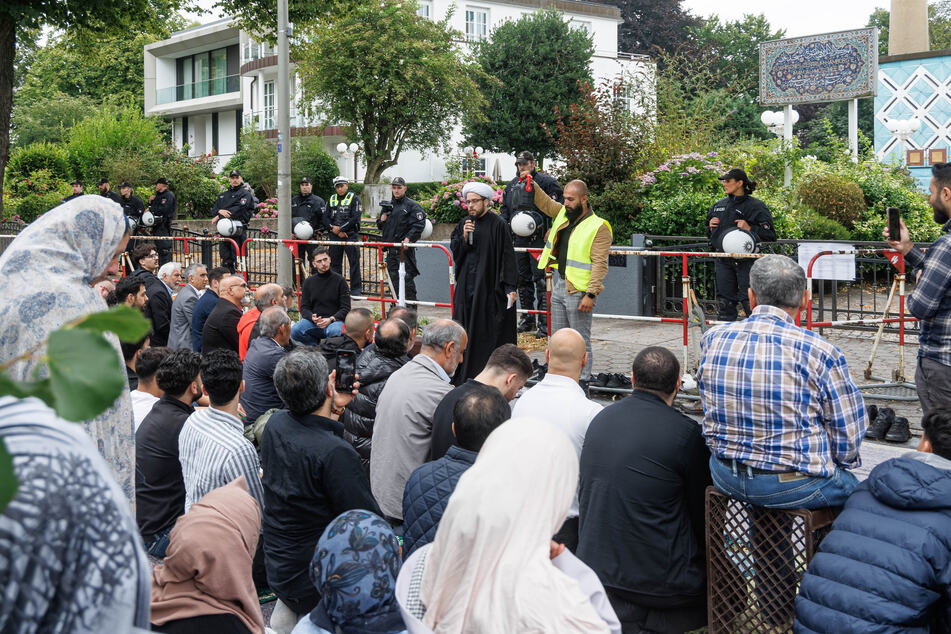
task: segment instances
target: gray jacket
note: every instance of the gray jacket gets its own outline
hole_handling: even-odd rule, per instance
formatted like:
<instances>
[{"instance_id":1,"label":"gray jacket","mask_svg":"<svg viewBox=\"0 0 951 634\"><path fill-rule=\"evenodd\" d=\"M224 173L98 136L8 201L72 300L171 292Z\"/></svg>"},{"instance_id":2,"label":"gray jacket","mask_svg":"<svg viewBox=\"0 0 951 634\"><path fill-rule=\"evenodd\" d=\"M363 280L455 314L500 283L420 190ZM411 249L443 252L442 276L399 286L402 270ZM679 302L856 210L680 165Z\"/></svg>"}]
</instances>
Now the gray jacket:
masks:
<instances>
[{"instance_id":1,"label":"gray jacket","mask_svg":"<svg viewBox=\"0 0 951 634\"><path fill-rule=\"evenodd\" d=\"M373 428L370 462L371 490L384 514L392 518L401 519L403 494L406 482L413 471L427 460L431 441L433 415L438 404L454 386L435 369L436 363L421 353L390 376L377 402L376 419Z\"/></svg>"},{"instance_id":2,"label":"gray jacket","mask_svg":"<svg viewBox=\"0 0 951 634\"><path fill-rule=\"evenodd\" d=\"M170 330L167 347L174 349L178 348L187 349L192 349L191 326L193 308L199 297L199 293L190 284L186 284L177 294L172 305Z\"/></svg>"}]
</instances>

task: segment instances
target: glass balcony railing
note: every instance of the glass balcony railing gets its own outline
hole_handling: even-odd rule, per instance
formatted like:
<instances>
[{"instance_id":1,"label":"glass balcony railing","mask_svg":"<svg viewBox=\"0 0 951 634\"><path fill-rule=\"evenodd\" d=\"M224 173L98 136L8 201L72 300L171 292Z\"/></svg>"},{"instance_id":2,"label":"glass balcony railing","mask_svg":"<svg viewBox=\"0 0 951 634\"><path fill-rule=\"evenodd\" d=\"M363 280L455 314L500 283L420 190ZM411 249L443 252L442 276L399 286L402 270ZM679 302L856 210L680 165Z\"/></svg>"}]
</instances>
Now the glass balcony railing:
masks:
<instances>
[{"instance_id":1,"label":"glass balcony railing","mask_svg":"<svg viewBox=\"0 0 951 634\"><path fill-rule=\"evenodd\" d=\"M276 108L267 108L243 113L243 125L253 127L260 130L276 129L277 125L277 109ZM290 123L291 127L315 127L324 125L319 117L309 117L300 113L292 112L290 118Z\"/></svg>"},{"instance_id":2,"label":"glass balcony railing","mask_svg":"<svg viewBox=\"0 0 951 634\"><path fill-rule=\"evenodd\" d=\"M240 88L240 75L231 75L214 79L201 81L156 90L156 104L158 105L223 94L239 92Z\"/></svg>"}]
</instances>

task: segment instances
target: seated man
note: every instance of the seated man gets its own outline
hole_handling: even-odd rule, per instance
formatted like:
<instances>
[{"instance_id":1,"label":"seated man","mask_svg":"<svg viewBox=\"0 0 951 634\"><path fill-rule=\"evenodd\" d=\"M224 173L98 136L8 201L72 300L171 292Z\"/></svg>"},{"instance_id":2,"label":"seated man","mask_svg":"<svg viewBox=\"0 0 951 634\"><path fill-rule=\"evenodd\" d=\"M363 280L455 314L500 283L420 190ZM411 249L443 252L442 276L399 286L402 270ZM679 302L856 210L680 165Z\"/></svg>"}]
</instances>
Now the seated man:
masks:
<instances>
[{"instance_id":1,"label":"seated man","mask_svg":"<svg viewBox=\"0 0 951 634\"><path fill-rule=\"evenodd\" d=\"M804 575L796 602L795 632L830 634L937 632L951 631L951 496L951 409L938 409L925 416L922 424L924 431L916 452L910 452L877 465L849 498Z\"/></svg>"},{"instance_id":2,"label":"seated man","mask_svg":"<svg viewBox=\"0 0 951 634\"><path fill-rule=\"evenodd\" d=\"M240 397L240 402L245 411L245 417L248 425L252 425L263 414L271 409L284 407L274 385L273 377L275 368L278 362L286 353L284 348L290 340L291 320L283 308L279 306L272 306L265 309L258 320L262 336L252 341L243 365L243 377L245 388Z\"/></svg>"},{"instance_id":3,"label":"seated man","mask_svg":"<svg viewBox=\"0 0 951 634\"><path fill-rule=\"evenodd\" d=\"M456 403L471 391L483 385L495 387L508 402L512 401L531 375L533 370L530 360L526 353L513 344L503 344L494 350L490 356L484 369L475 377L455 388L445 396L436 408L433 418L433 425L429 460L436 460L444 456L457 439L452 430L454 410Z\"/></svg>"},{"instance_id":4,"label":"seated man","mask_svg":"<svg viewBox=\"0 0 951 634\"><path fill-rule=\"evenodd\" d=\"M331 371L336 368L336 351L341 350L348 350L359 356L362 351L373 339L374 320L371 312L365 308L354 308L347 313L344 323L344 334L325 339L320 345L320 349L326 360Z\"/></svg>"},{"instance_id":5,"label":"seated man","mask_svg":"<svg viewBox=\"0 0 951 634\"><path fill-rule=\"evenodd\" d=\"M208 272L208 284L204 292L195 303L192 314L191 329L191 341L192 351L201 352L201 345L204 326L207 319L217 304L219 297L218 293L221 280L230 275L229 269L222 267L215 267Z\"/></svg>"},{"instance_id":6,"label":"seated man","mask_svg":"<svg viewBox=\"0 0 951 634\"><path fill-rule=\"evenodd\" d=\"M187 268L185 272L187 283L178 291L172 304L171 322L168 347L175 348L191 349L191 325L194 307L208 283L208 275L207 268L202 263L192 263Z\"/></svg>"},{"instance_id":7,"label":"seated man","mask_svg":"<svg viewBox=\"0 0 951 634\"><path fill-rule=\"evenodd\" d=\"M164 394L157 384L156 377L159 366L170 351L170 348L160 347L155 348L149 347L138 353L135 360L135 372L138 378L138 386L130 392L132 404L134 424L136 431L159 398Z\"/></svg>"},{"instance_id":8,"label":"seated man","mask_svg":"<svg viewBox=\"0 0 951 634\"><path fill-rule=\"evenodd\" d=\"M317 346L322 339L340 335L343 331L343 322L351 307L350 291L346 281L340 274L331 270L329 251L324 247L320 247L315 250L314 263L316 273L308 277L303 284L300 306L301 319L293 326L291 339L304 345Z\"/></svg>"},{"instance_id":9,"label":"seated man","mask_svg":"<svg viewBox=\"0 0 951 634\"><path fill-rule=\"evenodd\" d=\"M254 293L254 306L243 314L238 323L237 329L239 337L239 356L243 362L246 358L253 330L262 312L272 306L283 306L283 288L276 284L271 283L261 285Z\"/></svg>"},{"instance_id":10,"label":"seated man","mask_svg":"<svg viewBox=\"0 0 951 634\"><path fill-rule=\"evenodd\" d=\"M511 409L502 394L494 387L478 383L454 404L451 427L457 443L450 447L444 456L434 461L423 464L414 471L408 480L403 494L403 548L404 560L418 548L432 542L444 511L460 477L473 463L486 439L493 430L511 417Z\"/></svg>"},{"instance_id":11,"label":"seated man","mask_svg":"<svg viewBox=\"0 0 951 634\"><path fill-rule=\"evenodd\" d=\"M418 354L421 348L421 338L418 327L418 315L416 311L406 307L397 306L388 311L387 318L401 319L410 329L410 342L409 351L406 356L411 359Z\"/></svg>"},{"instance_id":12,"label":"seated man","mask_svg":"<svg viewBox=\"0 0 951 634\"><path fill-rule=\"evenodd\" d=\"M342 512L359 508L380 514L357 452L342 438L343 426L336 420L354 394L338 394L333 387L334 377L319 351L304 348L294 350L279 361L274 374L274 383L287 408L272 415L263 433L261 447L265 507L263 515L264 552L269 584L280 599L296 615L304 615L315 607L319 598L308 573L316 545L325 528Z\"/></svg>"},{"instance_id":13,"label":"seated man","mask_svg":"<svg viewBox=\"0 0 951 634\"><path fill-rule=\"evenodd\" d=\"M174 350L169 353L159 366L156 382L165 393L148 414L136 433L136 516L147 550L155 557L164 557L168 542L168 535L175 521L185 510L185 491L179 459L179 436L186 419L194 410L192 404L201 394L199 374L200 356L189 350Z\"/></svg>"},{"instance_id":14,"label":"seated man","mask_svg":"<svg viewBox=\"0 0 951 634\"><path fill-rule=\"evenodd\" d=\"M140 277L128 276L119 280L116 286L115 295L115 300L118 305L124 305L141 311L145 310L148 300L145 283Z\"/></svg>"},{"instance_id":15,"label":"seated man","mask_svg":"<svg viewBox=\"0 0 951 634\"><path fill-rule=\"evenodd\" d=\"M178 446L185 491L185 511L207 493L245 475L249 492L263 509L263 495L258 457L253 445L243 435L244 427L238 415L239 397L244 388L241 363L235 351L216 350L203 356L200 371L202 392L209 397L210 407L198 409L187 418L178 440Z\"/></svg>"},{"instance_id":16,"label":"seated man","mask_svg":"<svg viewBox=\"0 0 951 634\"><path fill-rule=\"evenodd\" d=\"M580 529L577 555L597 573L625 631L641 632L678 633L697 629L707 624L704 498L706 487L710 484L709 455L698 424L672 407L680 382L680 366L674 354L662 347L647 347L635 357L632 369L633 394L604 408L592 421L586 435L580 461Z\"/></svg>"},{"instance_id":17,"label":"seated man","mask_svg":"<svg viewBox=\"0 0 951 634\"><path fill-rule=\"evenodd\" d=\"M214 308L208 316L205 322L202 334L201 351L203 355L219 349L229 350L237 354L239 349L239 341L237 327L242 315L242 302L247 290L247 284L240 276L230 276L221 280L219 288L220 295Z\"/></svg>"},{"instance_id":18,"label":"seated man","mask_svg":"<svg viewBox=\"0 0 951 634\"><path fill-rule=\"evenodd\" d=\"M805 273L798 264L786 256L769 255L757 260L751 269L749 295L752 313L745 321L714 327L701 338L701 360L697 376L704 412L703 433L712 455L710 462L713 484L728 495L760 506L783 508L816 508L842 505L858 482L850 470L860 465L859 448L867 424L863 400L849 373L844 353L817 334L794 325L796 316L809 302Z\"/></svg>"}]
</instances>

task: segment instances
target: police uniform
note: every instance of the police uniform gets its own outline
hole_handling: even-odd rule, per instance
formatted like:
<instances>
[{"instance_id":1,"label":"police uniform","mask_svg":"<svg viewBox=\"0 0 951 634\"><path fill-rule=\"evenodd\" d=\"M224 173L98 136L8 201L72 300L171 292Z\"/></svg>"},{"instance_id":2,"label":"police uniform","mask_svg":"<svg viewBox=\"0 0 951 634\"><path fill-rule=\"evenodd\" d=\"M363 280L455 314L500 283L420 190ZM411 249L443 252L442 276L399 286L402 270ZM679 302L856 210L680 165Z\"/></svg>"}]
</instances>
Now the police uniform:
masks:
<instances>
[{"instance_id":1,"label":"police uniform","mask_svg":"<svg viewBox=\"0 0 951 634\"><path fill-rule=\"evenodd\" d=\"M526 181L521 181L517 175L506 186L499 215L510 225L512 218L520 212L528 212L536 221L536 231L530 236L520 236L513 233L514 247L535 248L542 249L545 245L545 235L550 225L550 221L535 205L533 192L526 191ZM519 301L522 309L547 311L547 293L545 279L545 271L538 268L537 260L531 253L517 252L518 284ZM533 170L531 174L533 187L538 185L552 200L563 204L563 190L559 183L550 175ZM525 314L519 326L520 331L534 330L536 321L534 314ZM538 335L547 334L547 320L545 315L538 315Z\"/></svg>"},{"instance_id":2,"label":"police uniform","mask_svg":"<svg viewBox=\"0 0 951 634\"><path fill-rule=\"evenodd\" d=\"M172 223L176 216L176 198L173 192L167 188L163 193L155 192L154 196L149 205L149 210L154 216L154 223L151 228L152 236L172 236ZM172 260L172 240L157 240L156 245L159 256L160 266Z\"/></svg>"},{"instance_id":3,"label":"police uniform","mask_svg":"<svg viewBox=\"0 0 951 634\"><path fill-rule=\"evenodd\" d=\"M425 227L426 215L422 207L414 200L405 195L401 198L392 198L392 211L387 212L387 219L382 222L382 214L377 220L377 226L382 230L382 242L401 243L407 237L411 243L418 241ZM387 270L394 288L398 293L399 285L399 274L400 254L403 250L405 295L406 301L414 301L418 298L414 279L419 273L416 257L416 249L411 248L405 249L387 248Z\"/></svg>"},{"instance_id":4,"label":"police uniform","mask_svg":"<svg viewBox=\"0 0 951 634\"><path fill-rule=\"evenodd\" d=\"M231 219L242 223L241 228L229 238L235 242L240 250L246 238L248 225L256 205L256 199L250 187L245 182L235 187L230 187L219 195L212 210L213 221L217 222L222 217L216 213L220 210L230 211ZM236 269L237 260L234 246L226 239L219 242L219 253L221 260L221 266L228 268L233 274Z\"/></svg>"},{"instance_id":5,"label":"police uniform","mask_svg":"<svg viewBox=\"0 0 951 634\"><path fill-rule=\"evenodd\" d=\"M316 234L322 227L326 203L321 197L312 193L305 196L301 194L295 195L292 200L292 228L304 220L311 224ZM317 245L306 244L301 246L302 253L308 264L306 268L312 266L313 253L316 249ZM317 239L316 235L311 239Z\"/></svg>"},{"instance_id":6,"label":"police uniform","mask_svg":"<svg viewBox=\"0 0 951 634\"><path fill-rule=\"evenodd\" d=\"M722 251L720 244L723 236L727 231L736 227L736 220L745 220L750 226L750 231L759 242L777 240L771 214L765 204L760 200L747 195L738 196L728 195L717 202L707 214L708 238L715 251ZM748 296L749 282L749 273L755 261L751 258L737 259L717 258L715 262L716 284L716 292L719 308L719 319L723 321L734 321L738 318L737 302L742 305L747 316L751 313ZM719 225L711 231L709 224L712 218L719 218Z\"/></svg>"},{"instance_id":7,"label":"police uniform","mask_svg":"<svg viewBox=\"0 0 951 634\"><path fill-rule=\"evenodd\" d=\"M77 193L79 194L70 194L70 195L63 198L62 198L61 202L64 203L84 195L86 195L82 193Z\"/></svg>"},{"instance_id":8,"label":"police uniform","mask_svg":"<svg viewBox=\"0 0 951 634\"><path fill-rule=\"evenodd\" d=\"M104 193L100 192L100 196L101 195L118 204L123 205L122 199L120 195L110 189L110 190Z\"/></svg>"},{"instance_id":9,"label":"police uniform","mask_svg":"<svg viewBox=\"0 0 951 634\"><path fill-rule=\"evenodd\" d=\"M127 198L121 195L118 203L122 206L124 214L133 222L136 227L133 235L140 235L141 230L140 225L141 217L145 210L145 206L142 200L137 196L132 194ZM139 241L130 240L127 247L127 251L131 253Z\"/></svg>"},{"instance_id":10,"label":"police uniform","mask_svg":"<svg viewBox=\"0 0 951 634\"><path fill-rule=\"evenodd\" d=\"M362 215L362 207L360 197L349 189L343 198L334 193L328 202L324 216L324 225L328 233L327 240L342 242L353 242L359 240L360 219ZM355 246L330 246L329 251L332 270L342 274L342 262L344 253L346 253L350 272L349 283L352 294L362 294L362 284L359 247ZM348 234L346 238L341 238L331 232L331 226L338 226L341 232Z\"/></svg>"}]
</instances>

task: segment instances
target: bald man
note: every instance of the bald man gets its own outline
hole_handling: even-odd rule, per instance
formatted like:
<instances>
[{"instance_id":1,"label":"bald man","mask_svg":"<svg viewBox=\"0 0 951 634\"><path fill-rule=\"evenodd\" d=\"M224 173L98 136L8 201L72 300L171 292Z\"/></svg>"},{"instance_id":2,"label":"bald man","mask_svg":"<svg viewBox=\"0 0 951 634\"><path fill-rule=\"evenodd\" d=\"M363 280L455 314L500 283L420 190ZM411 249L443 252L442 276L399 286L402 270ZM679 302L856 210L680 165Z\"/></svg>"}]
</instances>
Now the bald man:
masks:
<instances>
[{"instance_id":1,"label":"bald man","mask_svg":"<svg viewBox=\"0 0 951 634\"><path fill-rule=\"evenodd\" d=\"M253 329L263 311L273 306L284 306L283 288L279 284L269 283L261 286L255 291L254 300L254 307L244 313L239 321L237 328L239 336L239 356L243 362L246 357L250 342L253 336Z\"/></svg>"},{"instance_id":2,"label":"bald man","mask_svg":"<svg viewBox=\"0 0 951 634\"><path fill-rule=\"evenodd\" d=\"M247 284L241 277L232 275L222 279L219 285L219 300L205 322L202 335L202 355L206 355L211 351L217 349L226 349L238 354L239 344L237 326L242 314L241 308L243 299L247 291Z\"/></svg>"},{"instance_id":3,"label":"bald man","mask_svg":"<svg viewBox=\"0 0 951 634\"><path fill-rule=\"evenodd\" d=\"M512 414L513 418L525 416L539 418L555 425L565 433L574 446L579 459L587 430L592 419L602 410L602 406L587 399L579 381L588 359L585 340L579 332L570 328L564 328L552 333L545 355L549 370L544 378L516 401ZM574 551L578 543L578 524L579 504L576 492L565 523L553 539Z\"/></svg>"},{"instance_id":4,"label":"bald man","mask_svg":"<svg viewBox=\"0 0 951 634\"><path fill-rule=\"evenodd\" d=\"M374 322L373 314L367 308L354 308L348 312L344 320L344 334L328 338L321 342L320 349L328 363L328 367L332 372L336 367L336 352L346 350L353 352L358 357L364 348L373 340Z\"/></svg>"}]
</instances>

